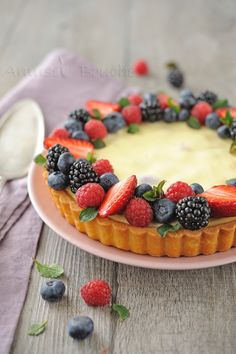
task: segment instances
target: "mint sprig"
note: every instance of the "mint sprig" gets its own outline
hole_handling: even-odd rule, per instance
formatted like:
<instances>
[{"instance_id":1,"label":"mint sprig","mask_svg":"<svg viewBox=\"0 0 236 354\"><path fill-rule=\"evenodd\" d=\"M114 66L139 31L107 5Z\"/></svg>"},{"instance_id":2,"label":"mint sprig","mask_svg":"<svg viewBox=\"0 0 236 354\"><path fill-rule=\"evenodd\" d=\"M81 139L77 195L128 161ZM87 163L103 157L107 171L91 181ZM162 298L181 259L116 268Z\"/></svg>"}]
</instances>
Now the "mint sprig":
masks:
<instances>
[{"instance_id":1,"label":"mint sprig","mask_svg":"<svg viewBox=\"0 0 236 354\"><path fill-rule=\"evenodd\" d=\"M174 224L176 225L166 224L164 224L158 227L157 230L157 231L161 237L165 237L169 232L175 232L183 228L179 223Z\"/></svg>"},{"instance_id":2,"label":"mint sprig","mask_svg":"<svg viewBox=\"0 0 236 354\"><path fill-rule=\"evenodd\" d=\"M34 162L39 165L44 166L46 162L46 158L41 154L37 155L34 159Z\"/></svg>"},{"instance_id":3,"label":"mint sprig","mask_svg":"<svg viewBox=\"0 0 236 354\"><path fill-rule=\"evenodd\" d=\"M100 149L105 147L106 146L105 142L101 139L97 139L93 141L92 142L92 143L95 149Z\"/></svg>"},{"instance_id":4,"label":"mint sprig","mask_svg":"<svg viewBox=\"0 0 236 354\"><path fill-rule=\"evenodd\" d=\"M57 264L53 264L49 265L47 264L43 264L39 261L37 259L33 259L34 262L38 271L42 277L49 278L57 278L61 277L64 273L64 270L62 266Z\"/></svg>"},{"instance_id":5,"label":"mint sprig","mask_svg":"<svg viewBox=\"0 0 236 354\"><path fill-rule=\"evenodd\" d=\"M130 105L130 102L128 98L124 97L122 97L118 102L119 106L122 108L126 107L126 106Z\"/></svg>"},{"instance_id":6,"label":"mint sprig","mask_svg":"<svg viewBox=\"0 0 236 354\"><path fill-rule=\"evenodd\" d=\"M135 134L139 132L140 130L139 126L136 124L133 123L129 125L127 131L127 133L131 134Z\"/></svg>"},{"instance_id":7,"label":"mint sprig","mask_svg":"<svg viewBox=\"0 0 236 354\"><path fill-rule=\"evenodd\" d=\"M189 127L193 129L200 129L201 127L201 125L199 121L196 117L192 116L190 116L186 122Z\"/></svg>"},{"instance_id":8,"label":"mint sprig","mask_svg":"<svg viewBox=\"0 0 236 354\"><path fill-rule=\"evenodd\" d=\"M221 122L225 125L229 127L231 126L233 121L233 117L232 117L230 112L228 109L225 115L225 117L221 118L220 119Z\"/></svg>"},{"instance_id":9,"label":"mint sprig","mask_svg":"<svg viewBox=\"0 0 236 354\"><path fill-rule=\"evenodd\" d=\"M96 162L96 158L94 156L90 151L87 155L86 160L87 158L88 162L92 163L91 164L95 162Z\"/></svg>"},{"instance_id":10,"label":"mint sprig","mask_svg":"<svg viewBox=\"0 0 236 354\"><path fill-rule=\"evenodd\" d=\"M28 331L28 335L33 336L37 336L45 331L48 321L47 320L41 323L35 323L31 325Z\"/></svg>"},{"instance_id":11,"label":"mint sprig","mask_svg":"<svg viewBox=\"0 0 236 354\"><path fill-rule=\"evenodd\" d=\"M98 119L96 120L101 120L102 118L101 112L96 108L92 109L92 114L93 118Z\"/></svg>"},{"instance_id":12,"label":"mint sprig","mask_svg":"<svg viewBox=\"0 0 236 354\"><path fill-rule=\"evenodd\" d=\"M112 304L112 310L116 312L119 316L119 319L122 321L126 320L130 315L130 312L129 311L125 306L117 304Z\"/></svg>"},{"instance_id":13,"label":"mint sprig","mask_svg":"<svg viewBox=\"0 0 236 354\"><path fill-rule=\"evenodd\" d=\"M180 106L175 104L173 101L174 100L170 97L169 96L167 103L168 101L168 106L176 113L178 114L180 111Z\"/></svg>"},{"instance_id":14,"label":"mint sprig","mask_svg":"<svg viewBox=\"0 0 236 354\"><path fill-rule=\"evenodd\" d=\"M229 106L229 103L227 99L218 99L213 105L213 110L215 110L219 108L224 108Z\"/></svg>"},{"instance_id":15,"label":"mint sprig","mask_svg":"<svg viewBox=\"0 0 236 354\"><path fill-rule=\"evenodd\" d=\"M163 187L166 182L167 181L163 180L156 186L154 186L153 185L152 190L148 191L143 194L144 199L146 199L148 201L155 201L157 199L161 199L164 195Z\"/></svg>"},{"instance_id":16,"label":"mint sprig","mask_svg":"<svg viewBox=\"0 0 236 354\"><path fill-rule=\"evenodd\" d=\"M98 214L98 210L93 207L89 207L81 211L79 218L80 221L85 222L90 221L94 219L95 219Z\"/></svg>"}]
</instances>

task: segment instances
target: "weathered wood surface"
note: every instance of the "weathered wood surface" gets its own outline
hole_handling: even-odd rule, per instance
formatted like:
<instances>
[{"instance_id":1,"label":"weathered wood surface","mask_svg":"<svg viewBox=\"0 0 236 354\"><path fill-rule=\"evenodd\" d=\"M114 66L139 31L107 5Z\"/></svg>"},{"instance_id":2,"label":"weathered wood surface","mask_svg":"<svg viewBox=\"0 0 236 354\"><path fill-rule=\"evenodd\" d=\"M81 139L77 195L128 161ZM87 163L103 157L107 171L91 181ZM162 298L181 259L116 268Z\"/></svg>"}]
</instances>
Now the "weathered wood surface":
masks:
<instances>
[{"instance_id":1,"label":"weathered wood surface","mask_svg":"<svg viewBox=\"0 0 236 354\"><path fill-rule=\"evenodd\" d=\"M37 257L44 262L58 262L64 265L66 272L67 293L62 302L50 305L42 300L39 295L39 288L42 281L36 271L32 272L28 295L19 323L12 350L13 354L31 354L92 353L138 354L179 353L184 354L215 353L236 353L236 317L235 313L236 297L236 266L232 265L204 270L176 272L141 269L117 264L94 257L65 242L45 226L41 236ZM235 99L236 65L235 39L236 35L236 4L235 0L218 1L188 0L111 1L53 0L49 1L43 0L28 1L24 0L1 0L0 5L1 20L0 25L0 75L1 79L0 94L4 93L41 60L46 53L56 47L69 47L109 72L114 68L117 73L122 69L126 71L126 75L122 74L118 77L133 85L139 85L148 90L163 89L167 87L163 65L168 59L174 59L181 64L186 73L189 86L196 90L208 88L216 90L220 95ZM106 309L102 310L90 308L84 305L79 296L79 286L94 277L103 278L111 283L116 300L130 308L131 318L122 324ZM77 343L67 336L65 329L66 321L78 313L85 313L91 316L95 323L95 334L88 340ZM141 57L148 58L153 72L151 77L143 79L135 77L128 71L133 60ZM31 322L48 319L48 327L44 334L36 338L27 336L27 330Z\"/></svg>"}]
</instances>

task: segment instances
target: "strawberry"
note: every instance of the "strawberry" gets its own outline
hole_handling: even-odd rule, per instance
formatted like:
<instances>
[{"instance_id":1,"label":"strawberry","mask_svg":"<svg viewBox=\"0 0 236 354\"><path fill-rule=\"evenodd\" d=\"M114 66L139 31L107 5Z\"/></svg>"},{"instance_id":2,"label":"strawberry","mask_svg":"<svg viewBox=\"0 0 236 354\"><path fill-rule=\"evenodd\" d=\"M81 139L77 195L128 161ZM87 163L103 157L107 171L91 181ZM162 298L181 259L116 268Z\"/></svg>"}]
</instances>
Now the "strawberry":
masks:
<instances>
[{"instance_id":1,"label":"strawberry","mask_svg":"<svg viewBox=\"0 0 236 354\"><path fill-rule=\"evenodd\" d=\"M89 112L91 116L94 116L94 110L98 110L100 113L102 118L103 118L107 115L113 112L121 110L119 104L115 103L98 101L96 100L90 100L86 102L86 108L88 112Z\"/></svg>"},{"instance_id":2,"label":"strawberry","mask_svg":"<svg viewBox=\"0 0 236 354\"><path fill-rule=\"evenodd\" d=\"M211 216L216 217L225 217L236 216L236 186L219 185L215 186L200 194L197 196L201 196L207 199L208 202L211 209Z\"/></svg>"},{"instance_id":3,"label":"strawberry","mask_svg":"<svg viewBox=\"0 0 236 354\"><path fill-rule=\"evenodd\" d=\"M86 158L88 154L88 153L92 153L94 148L92 144L89 142L76 139L66 138L52 137L48 137L44 139L44 145L46 149L48 149L54 145L59 144L63 146L68 148L72 155L76 158Z\"/></svg>"},{"instance_id":4,"label":"strawberry","mask_svg":"<svg viewBox=\"0 0 236 354\"><path fill-rule=\"evenodd\" d=\"M133 105L137 105L141 104L143 100L141 95L137 94L135 94L128 96L128 98L129 102Z\"/></svg>"},{"instance_id":5,"label":"strawberry","mask_svg":"<svg viewBox=\"0 0 236 354\"><path fill-rule=\"evenodd\" d=\"M168 101L170 97L171 99L171 97L164 93L161 93L157 95L157 98L159 102L162 109L168 108L169 106ZM179 105L177 101L174 99L172 99L172 103L175 105Z\"/></svg>"},{"instance_id":6,"label":"strawberry","mask_svg":"<svg viewBox=\"0 0 236 354\"><path fill-rule=\"evenodd\" d=\"M137 75L141 76L145 76L148 75L149 71L148 63L144 60L137 60L133 65L133 72Z\"/></svg>"},{"instance_id":7,"label":"strawberry","mask_svg":"<svg viewBox=\"0 0 236 354\"><path fill-rule=\"evenodd\" d=\"M197 118L202 125L206 124L205 123L205 120L207 115L212 112L212 108L207 102L201 101L200 101L193 107L191 111L191 115L192 115Z\"/></svg>"},{"instance_id":8,"label":"strawberry","mask_svg":"<svg viewBox=\"0 0 236 354\"><path fill-rule=\"evenodd\" d=\"M110 188L106 194L105 198L102 203L99 209L99 215L102 217L106 217L109 215L118 213L122 211L128 203L132 197L134 193L135 189L137 185L137 179L135 175L134 175L125 179L114 185Z\"/></svg>"},{"instance_id":9,"label":"strawberry","mask_svg":"<svg viewBox=\"0 0 236 354\"><path fill-rule=\"evenodd\" d=\"M221 118L224 118L226 114L226 113L229 109L230 115L231 113L232 118L236 118L236 107L232 108L224 107L223 108L219 108L215 111L217 115Z\"/></svg>"},{"instance_id":10,"label":"strawberry","mask_svg":"<svg viewBox=\"0 0 236 354\"><path fill-rule=\"evenodd\" d=\"M69 138L70 134L68 130L61 128L56 128L58 129L54 129L50 135L50 137L66 138Z\"/></svg>"}]
</instances>

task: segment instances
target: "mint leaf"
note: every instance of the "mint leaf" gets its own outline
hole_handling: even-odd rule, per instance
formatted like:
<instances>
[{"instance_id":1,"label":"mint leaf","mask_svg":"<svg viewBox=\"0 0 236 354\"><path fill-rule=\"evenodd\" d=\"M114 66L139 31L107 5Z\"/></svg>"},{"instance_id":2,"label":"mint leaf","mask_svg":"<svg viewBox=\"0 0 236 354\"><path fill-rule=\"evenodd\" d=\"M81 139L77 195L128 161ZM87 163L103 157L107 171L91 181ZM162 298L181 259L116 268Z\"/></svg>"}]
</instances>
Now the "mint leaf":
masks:
<instances>
[{"instance_id":1,"label":"mint leaf","mask_svg":"<svg viewBox=\"0 0 236 354\"><path fill-rule=\"evenodd\" d=\"M213 109L215 110L219 108L229 107L228 106L229 104L227 99L218 99L213 105Z\"/></svg>"},{"instance_id":2,"label":"mint leaf","mask_svg":"<svg viewBox=\"0 0 236 354\"><path fill-rule=\"evenodd\" d=\"M125 306L117 304L112 304L112 310L116 312L119 316L120 320L123 321L129 317L130 316L130 312L129 311Z\"/></svg>"},{"instance_id":3,"label":"mint leaf","mask_svg":"<svg viewBox=\"0 0 236 354\"><path fill-rule=\"evenodd\" d=\"M148 201L154 201L157 199L154 197L154 193L153 190L149 190L151 191L148 191L143 194L143 198L147 200Z\"/></svg>"},{"instance_id":4,"label":"mint leaf","mask_svg":"<svg viewBox=\"0 0 236 354\"><path fill-rule=\"evenodd\" d=\"M47 320L41 323L35 323L31 325L28 331L28 335L33 336L37 336L42 333L43 333L46 328L48 322Z\"/></svg>"},{"instance_id":5,"label":"mint leaf","mask_svg":"<svg viewBox=\"0 0 236 354\"><path fill-rule=\"evenodd\" d=\"M126 107L126 106L130 105L130 102L128 98L124 97L122 97L118 102L119 106L122 108Z\"/></svg>"},{"instance_id":6,"label":"mint leaf","mask_svg":"<svg viewBox=\"0 0 236 354\"><path fill-rule=\"evenodd\" d=\"M161 237L165 237L166 236L168 232L175 232L183 228L182 227L179 223L174 224L176 225L166 224L164 224L157 228L157 232L159 233Z\"/></svg>"},{"instance_id":7,"label":"mint leaf","mask_svg":"<svg viewBox=\"0 0 236 354\"><path fill-rule=\"evenodd\" d=\"M34 159L34 162L39 165L44 166L46 162L46 158L41 154L37 155Z\"/></svg>"},{"instance_id":8,"label":"mint leaf","mask_svg":"<svg viewBox=\"0 0 236 354\"><path fill-rule=\"evenodd\" d=\"M200 129L201 127L201 125L199 121L196 117L192 116L190 116L190 117L186 122L188 126L194 129Z\"/></svg>"},{"instance_id":9,"label":"mint leaf","mask_svg":"<svg viewBox=\"0 0 236 354\"><path fill-rule=\"evenodd\" d=\"M135 134L140 131L139 126L136 124L131 124L128 126L127 133L131 134Z\"/></svg>"},{"instance_id":10,"label":"mint leaf","mask_svg":"<svg viewBox=\"0 0 236 354\"><path fill-rule=\"evenodd\" d=\"M90 221L94 219L95 219L98 214L98 210L97 210L93 207L89 207L85 209L81 211L81 212L79 217L80 221L85 222Z\"/></svg>"},{"instance_id":11,"label":"mint leaf","mask_svg":"<svg viewBox=\"0 0 236 354\"><path fill-rule=\"evenodd\" d=\"M105 142L101 139L97 139L97 140L92 141L92 143L95 149L100 149L105 147L106 146Z\"/></svg>"},{"instance_id":12,"label":"mint leaf","mask_svg":"<svg viewBox=\"0 0 236 354\"><path fill-rule=\"evenodd\" d=\"M225 125L230 127L231 126L233 121L233 117L232 117L230 112L228 109L224 118L220 118L220 121Z\"/></svg>"},{"instance_id":13,"label":"mint leaf","mask_svg":"<svg viewBox=\"0 0 236 354\"><path fill-rule=\"evenodd\" d=\"M153 186L152 190L148 191L143 194L144 199L146 199L148 201L155 201L156 199L160 199L162 198L164 194L163 187L166 182L167 181L163 180L156 186Z\"/></svg>"},{"instance_id":14,"label":"mint leaf","mask_svg":"<svg viewBox=\"0 0 236 354\"><path fill-rule=\"evenodd\" d=\"M174 103L172 98L170 98L172 97L168 98L168 105L174 112L178 114L180 111L180 106L175 104Z\"/></svg>"},{"instance_id":15,"label":"mint leaf","mask_svg":"<svg viewBox=\"0 0 236 354\"><path fill-rule=\"evenodd\" d=\"M98 119L96 120L101 120L102 116L100 111L98 109L94 108L93 110L92 108L92 114L93 118Z\"/></svg>"},{"instance_id":16,"label":"mint leaf","mask_svg":"<svg viewBox=\"0 0 236 354\"><path fill-rule=\"evenodd\" d=\"M233 141L230 147L230 153L234 155L236 155L236 141Z\"/></svg>"},{"instance_id":17,"label":"mint leaf","mask_svg":"<svg viewBox=\"0 0 236 354\"><path fill-rule=\"evenodd\" d=\"M57 264L50 264L52 265L44 264L40 263L37 259L33 259L33 260L36 265L36 267L41 276L47 278L58 278L64 274L64 270L63 267Z\"/></svg>"},{"instance_id":18,"label":"mint leaf","mask_svg":"<svg viewBox=\"0 0 236 354\"><path fill-rule=\"evenodd\" d=\"M87 158L88 162L92 163L91 164L95 162L96 162L96 158L94 156L90 151L87 155L86 160Z\"/></svg>"}]
</instances>

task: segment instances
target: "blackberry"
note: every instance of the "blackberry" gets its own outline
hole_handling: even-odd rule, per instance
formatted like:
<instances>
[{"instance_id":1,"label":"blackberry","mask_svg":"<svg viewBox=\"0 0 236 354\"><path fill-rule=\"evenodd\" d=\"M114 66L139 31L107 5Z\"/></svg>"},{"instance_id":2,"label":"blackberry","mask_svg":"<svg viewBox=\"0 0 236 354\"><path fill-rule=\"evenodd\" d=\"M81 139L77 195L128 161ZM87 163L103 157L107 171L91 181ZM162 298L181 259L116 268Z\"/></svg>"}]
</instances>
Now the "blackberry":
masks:
<instances>
[{"instance_id":1,"label":"blackberry","mask_svg":"<svg viewBox=\"0 0 236 354\"><path fill-rule=\"evenodd\" d=\"M85 123L86 124L90 117L89 112L84 109L79 109L74 111L69 114L69 119L75 120L80 122L84 128Z\"/></svg>"},{"instance_id":2,"label":"blackberry","mask_svg":"<svg viewBox=\"0 0 236 354\"><path fill-rule=\"evenodd\" d=\"M68 148L64 147L59 144L57 144L49 148L47 157L46 166L47 171L48 169L49 174L53 172L58 171L57 163L59 158L61 154L65 152L69 152Z\"/></svg>"},{"instance_id":3,"label":"blackberry","mask_svg":"<svg viewBox=\"0 0 236 354\"><path fill-rule=\"evenodd\" d=\"M209 91L208 90L204 92L200 94L200 95L197 99L198 103L200 101L204 101L211 105L213 105L218 99L218 95L211 91Z\"/></svg>"},{"instance_id":4,"label":"blackberry","mask_svg":"<svg viewBox=\"0 0 236 354\"><path fill-rule=\"evenodd\" d=\"M182 199L177 203L176 208L176 216L179 222L185 229L196 230L207 226L209 221L211 211L208 203L206 199L202 197L194 197L190 196Z\"/></svg>"},{"instance_id":5,"label":"blackberry","mask_svg":"<svg viewBox=\"0 0 236 354\"><path fill-rule=\"evenodd\" d=\"M182 87L182 86L184 82L184 76L182 72L178 68L174 68L169 71L167 78L169 82L173 87L178 88Z\"/></svg>"},{"instance_id":6,"label":"blackberry","mask_svg":"<svg viewBox=\"0 0 236 354\"><path fill-rule=\"evenodd\" d=\"M232 126L231 124L230 131L230 135L233 140L236 140L236 119L233 119Z\"/></svg>"},{"instance_id":7,"label":"blackberry","mask_svg":"<svg viewBox=\"0 0 236 354\"><path fill-rule=\"evenodd\" d=\"M142 114L142 120L144 121L153 122L162 120L164 112L160 105L159 101L153 96L149 96L149 98L143 101L140 105L141 110Z\"/></svg>"},{"instance_id":8,"label":"blackberry","mask_svg":"<svg viewBox=\"0 0 236 354\"><path fill-rule=\"evenodd\" d=\"M74 193L83 185L87 183L98 183L99 179L96 173L93 169L91 165L88 161L78 160L73 163L73 164L70 169L69 175L70 187L72 192Z\"/></svg>"}]
</instances>

